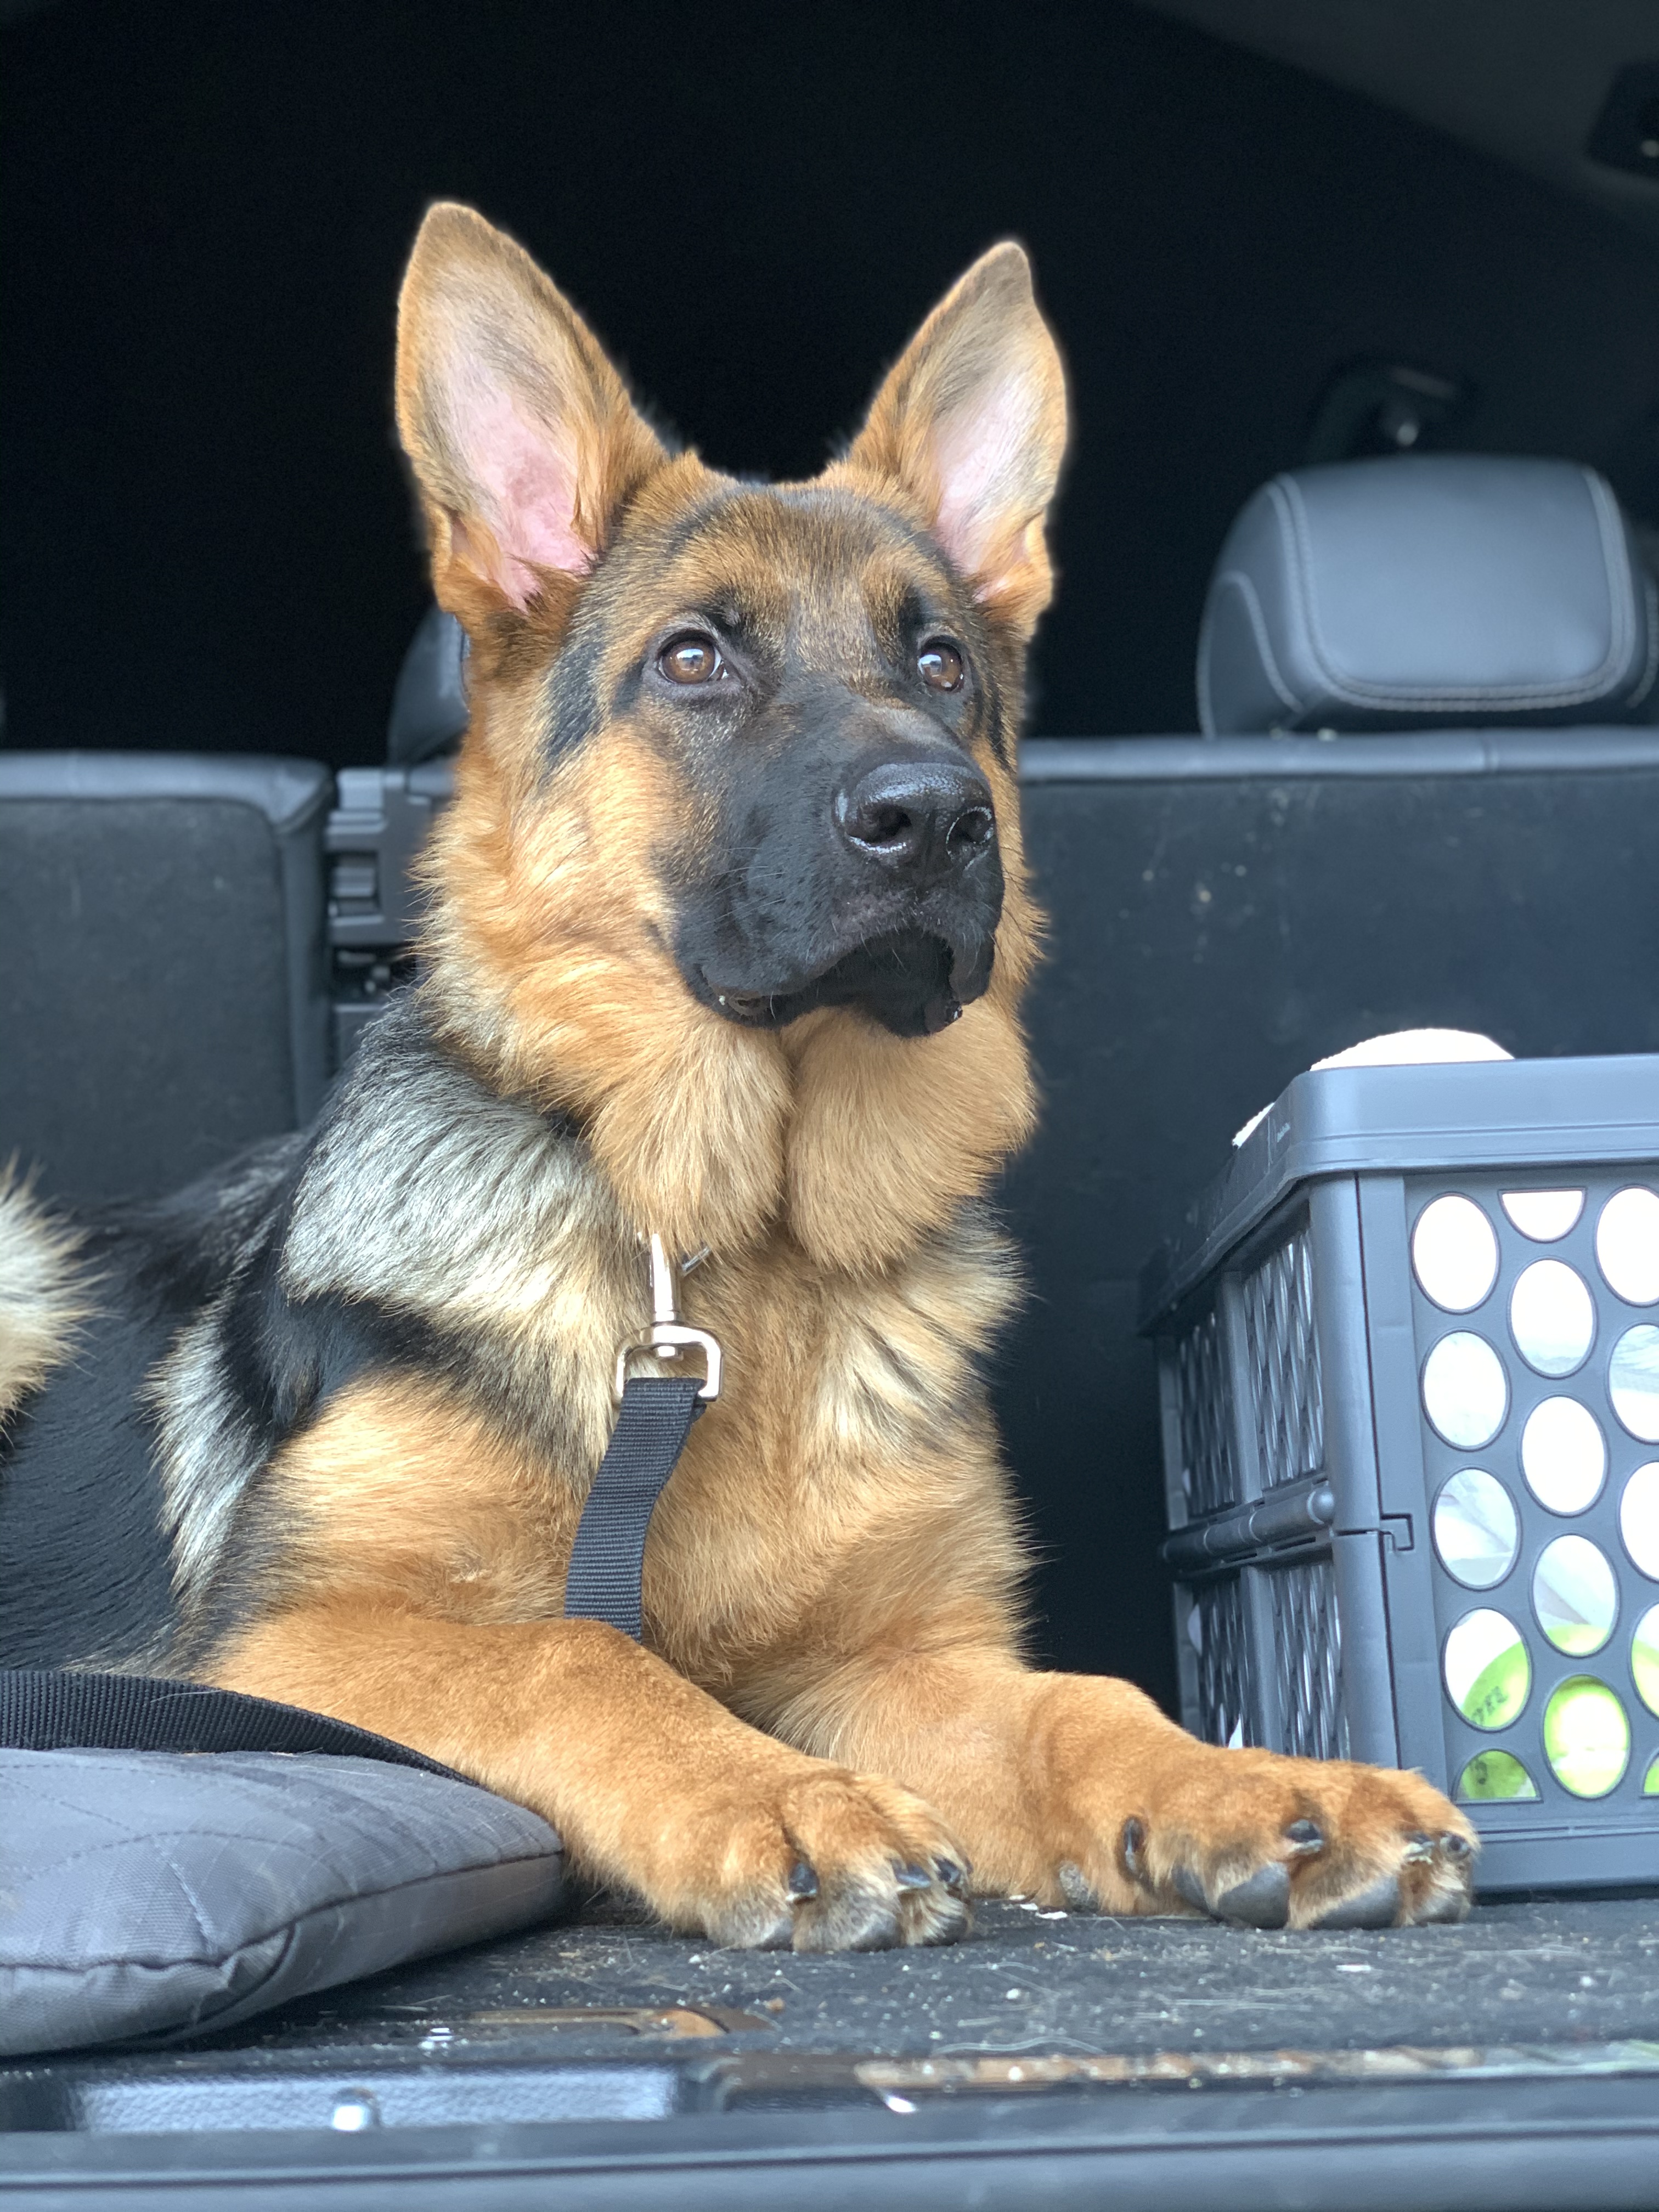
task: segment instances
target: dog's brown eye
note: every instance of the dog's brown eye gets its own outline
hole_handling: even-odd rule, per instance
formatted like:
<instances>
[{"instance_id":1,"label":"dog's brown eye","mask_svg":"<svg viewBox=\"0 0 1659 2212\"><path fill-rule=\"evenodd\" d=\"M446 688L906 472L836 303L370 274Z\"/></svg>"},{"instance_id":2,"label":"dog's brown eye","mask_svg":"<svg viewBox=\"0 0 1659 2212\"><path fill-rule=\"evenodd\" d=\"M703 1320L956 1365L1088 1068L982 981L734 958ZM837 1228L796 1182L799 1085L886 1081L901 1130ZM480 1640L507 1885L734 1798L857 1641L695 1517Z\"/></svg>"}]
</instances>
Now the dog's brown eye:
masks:
<instances>
[{"instance_id":1,"label":"dog's brown eye","mask_svg":"<svg viewBox=\"0 0 1659 2212\"><path fill-rule=\"evenodd\" d=\"M658 663L664 675L676 684L690 686L706 684L721 673L723 664L718 649L712 639L696 633L680 637L662 650Z\"/></svg>"},{"instance_id":2,"label":"dog's brown eye","mask_svg":"<svg viewBox=\"0 0 1659 2212\"><path fill-rule=\"evenodd\" d=\"M963 660L957 647L945 640L933 640L924 645L917 657L917 669L929 688L944 692L954 691L961 685L963 674Z\"/></svg>"}]
</instances>

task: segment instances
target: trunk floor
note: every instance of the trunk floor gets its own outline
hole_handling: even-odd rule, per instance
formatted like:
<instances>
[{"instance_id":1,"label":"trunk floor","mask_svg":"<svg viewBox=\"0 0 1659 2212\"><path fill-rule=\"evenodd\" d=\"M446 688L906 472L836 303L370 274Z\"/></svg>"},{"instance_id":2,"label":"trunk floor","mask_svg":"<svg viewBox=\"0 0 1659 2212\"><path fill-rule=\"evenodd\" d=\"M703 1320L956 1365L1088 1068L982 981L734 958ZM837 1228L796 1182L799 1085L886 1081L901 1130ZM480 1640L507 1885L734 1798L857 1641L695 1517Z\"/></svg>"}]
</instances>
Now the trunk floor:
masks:
<instances>
[{"instance_id":1,"label":"trunk floor","mask_svg":"<svg viewBox=\"0 0 1659 2212\"><path fill-rule=\"evenodd\" d=\"M575 1918L329 1992L191 2047L190 2060L236 2051L243 2063L352 2051L554 2063L664 2048L654 2033L582 2016L586 2008L702 2008L751 2018L679 2047L702 2056L746 2050L919 2058L983 2054L1346 2052L1403 2045L1490 2051L1557 2045L1564 2063L1599 2046L1655 2039L1645 2063L1659 2066L1659 1911L1652 1896L1490 1903L1460 1927L1334 1934L1257 1932L1191 1921L1041 1913L1016 1901L981 1905L971 1936L954 1948L827 1956L722 1951L588 1904Z\"/></svg>"}]
</instances>

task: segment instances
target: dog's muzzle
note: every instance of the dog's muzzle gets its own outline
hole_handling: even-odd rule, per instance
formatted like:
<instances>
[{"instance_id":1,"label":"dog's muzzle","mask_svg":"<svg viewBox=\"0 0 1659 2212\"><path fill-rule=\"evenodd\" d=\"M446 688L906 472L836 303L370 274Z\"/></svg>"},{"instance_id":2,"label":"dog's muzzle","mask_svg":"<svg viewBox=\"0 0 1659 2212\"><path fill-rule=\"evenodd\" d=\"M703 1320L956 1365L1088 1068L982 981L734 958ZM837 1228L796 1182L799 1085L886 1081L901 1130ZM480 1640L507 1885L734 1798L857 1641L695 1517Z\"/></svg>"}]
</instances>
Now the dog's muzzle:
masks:
<instances>
[{"instance_id":1,"label":"dog's muzzle","mask_svg":"<svg viewBox=\"0 0 1659 2212\"><path fill-rule=\"evenodd\" d=\"M919 1037L945 1028L988 988L1005 889L993 795L986 781L962 752L931 746L909 751L866 751L799 814L775 820L743 867L727 875L685 915L678 948L683 973L695 994L728 1019L749 1027L781 1028L817 1007L854 1006L897 1036Z\"/></svg>"}]
</instances>

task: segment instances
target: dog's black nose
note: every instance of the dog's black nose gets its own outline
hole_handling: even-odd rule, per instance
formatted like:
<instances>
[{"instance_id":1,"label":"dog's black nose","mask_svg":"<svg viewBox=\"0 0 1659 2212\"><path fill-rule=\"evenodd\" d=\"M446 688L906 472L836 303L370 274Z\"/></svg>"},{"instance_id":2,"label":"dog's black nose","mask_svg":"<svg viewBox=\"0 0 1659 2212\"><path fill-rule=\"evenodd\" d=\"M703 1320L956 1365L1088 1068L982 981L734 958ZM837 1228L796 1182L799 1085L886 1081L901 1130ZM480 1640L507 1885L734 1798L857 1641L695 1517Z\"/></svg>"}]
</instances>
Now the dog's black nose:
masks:
<instances>
[{"instance_id":1,"label":"dog's black nose","mask_svg":"<svg viewBox=\"0 0 1659 2212\"><path fill-rule=\"evenodd\" d=\"M995 826L992 794L983 779L965 762L925 758L890 763L869 770L837 794L835 816L842 833L855 852L895 871L928 879L962 869L995 842Z\"/></svg>"}]
</instances>

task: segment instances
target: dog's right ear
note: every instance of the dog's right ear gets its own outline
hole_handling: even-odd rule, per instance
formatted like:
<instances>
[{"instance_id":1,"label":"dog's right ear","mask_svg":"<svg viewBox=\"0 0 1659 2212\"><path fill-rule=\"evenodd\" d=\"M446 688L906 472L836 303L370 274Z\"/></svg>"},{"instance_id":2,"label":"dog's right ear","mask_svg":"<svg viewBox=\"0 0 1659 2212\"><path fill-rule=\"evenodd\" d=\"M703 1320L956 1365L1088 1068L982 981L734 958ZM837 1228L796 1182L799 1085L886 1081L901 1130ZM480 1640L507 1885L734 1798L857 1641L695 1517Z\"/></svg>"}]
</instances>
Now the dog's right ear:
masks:
<instances>
[{"instance_id":1,"label":"dog's right ear","mask_svg":"<svg viewBox=\"0 0 1659 2212\"><path fill-rule=\"evenodd\" d=\"M591 331L525 251L467 207L441 202L429 210L416 241L400 294L396 386L398 422L428 514L434 590L441 603L473 629L505 615L540 628L562 629L580 580L604 551L623 506L666 458Z\"/></svg>"}]
</instances>

